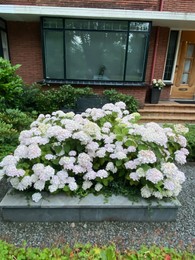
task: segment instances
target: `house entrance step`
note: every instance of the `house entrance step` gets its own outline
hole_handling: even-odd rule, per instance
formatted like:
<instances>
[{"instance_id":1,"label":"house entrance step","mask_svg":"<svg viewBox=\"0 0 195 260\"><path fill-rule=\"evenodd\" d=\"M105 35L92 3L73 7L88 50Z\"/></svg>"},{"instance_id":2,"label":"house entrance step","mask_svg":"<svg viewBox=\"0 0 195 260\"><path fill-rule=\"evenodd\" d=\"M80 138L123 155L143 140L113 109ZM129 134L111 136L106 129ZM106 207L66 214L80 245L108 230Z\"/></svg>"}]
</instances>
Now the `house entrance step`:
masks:
<instances>
[{"instance_id":1,"label":"house entrance step","mask_svg":"<svg viewBox=\"0 0 195 260\"><path fill-rule=\"evenodd\" d=\"M164 123L162 122L183 123L195 123L195 105L190 104L180 104L173 102L175 103L150 104L145 104L144 108L139 110L139 112L141 116L141 123L149 122L153 121L155 122L159 122Z\"/></svg>"}]
</instances>

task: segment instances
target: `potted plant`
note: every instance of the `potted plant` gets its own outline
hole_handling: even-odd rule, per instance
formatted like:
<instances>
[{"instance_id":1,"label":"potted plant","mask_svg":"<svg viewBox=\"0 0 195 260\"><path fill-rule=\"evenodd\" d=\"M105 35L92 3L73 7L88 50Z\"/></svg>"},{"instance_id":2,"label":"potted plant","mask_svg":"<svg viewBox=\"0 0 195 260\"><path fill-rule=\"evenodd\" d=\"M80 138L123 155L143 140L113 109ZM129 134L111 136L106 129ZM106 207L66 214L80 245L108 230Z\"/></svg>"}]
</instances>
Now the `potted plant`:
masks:
<instances>
[{"instance_id":1,"label":"potted plant","mask_svg":"<svg viewBox=\"0 0 195 260\"><path fill-rule=\"evenodd\" d=\"M163 79L157 79L159 80L153 79L152 82L151 97L151 103L153 104L157 104L159 101L160 96L161 92L161 91L165 85L165 83L161 80Z\"/></svg>"}]
</instances>

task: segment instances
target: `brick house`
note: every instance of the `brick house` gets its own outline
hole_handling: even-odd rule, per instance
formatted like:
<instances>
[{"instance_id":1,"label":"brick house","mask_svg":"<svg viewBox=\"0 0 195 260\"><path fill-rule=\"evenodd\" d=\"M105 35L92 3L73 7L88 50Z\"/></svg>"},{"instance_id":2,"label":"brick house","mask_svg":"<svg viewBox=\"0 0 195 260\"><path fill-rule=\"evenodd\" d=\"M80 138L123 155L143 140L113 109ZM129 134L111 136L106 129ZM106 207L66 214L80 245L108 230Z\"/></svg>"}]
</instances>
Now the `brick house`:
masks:
<instances>
[{"instance_id":1,"label":"brick house","mask_svg":"<svg viewBox=\"0 0 195 260\"><path fill-rule=\"evenodd\" d=\"M153 78L163 78L167 85L161 94L161 100L178 99L194 99L195 87L195 0L149 0L145 1L127 0L120 0L116 1L110 0L74 0L22 0L0 0L0 56L10 59L13 64L22 64L18 72L26 83L43 82L52 86L62 84L70 84L76 86L91 86L98 94L106 89L115 88L124 93L135 96L143 104L149 101L150 85Z\"/></svg>"}]
</instances>

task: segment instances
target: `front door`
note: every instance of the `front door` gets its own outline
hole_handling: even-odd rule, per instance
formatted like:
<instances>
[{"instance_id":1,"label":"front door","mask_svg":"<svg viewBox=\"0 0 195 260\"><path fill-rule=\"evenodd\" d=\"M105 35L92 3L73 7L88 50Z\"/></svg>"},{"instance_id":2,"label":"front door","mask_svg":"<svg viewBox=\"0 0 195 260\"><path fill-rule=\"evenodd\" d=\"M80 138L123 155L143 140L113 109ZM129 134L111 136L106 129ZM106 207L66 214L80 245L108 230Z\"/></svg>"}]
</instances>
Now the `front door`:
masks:
<instances>
[{"instance_id":1,"label":"front door","mask_svg":"<svg viewBox=\"0 0 195 260\"><path fill-rule=\"evenodd\" d=\"M185 31L183 31L181 37L180 48L179 50L177 64L176 66L174 80L171 92L171 98L186 99L193 99L195 94L195 32Z\"/></svg>"}]
</instances>

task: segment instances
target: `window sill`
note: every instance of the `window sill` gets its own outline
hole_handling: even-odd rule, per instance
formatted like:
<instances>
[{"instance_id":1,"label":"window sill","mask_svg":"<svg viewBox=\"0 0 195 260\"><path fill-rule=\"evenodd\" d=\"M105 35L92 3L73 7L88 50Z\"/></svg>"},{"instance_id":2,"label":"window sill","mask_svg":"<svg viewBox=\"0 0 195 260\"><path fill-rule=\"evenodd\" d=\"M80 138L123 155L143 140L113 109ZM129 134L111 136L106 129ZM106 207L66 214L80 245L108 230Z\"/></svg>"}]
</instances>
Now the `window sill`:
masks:
<instances>
[{"instance_id":1,"label":"window sill","mask_svg":"<svg viewBox=\"0 0 195 260\"><path fill-rule=\"evenodd\" d=\"M62 85L63 84L78 85L82 85L99 86L119 86L117 87L124 86L132 86L145 87L149 85L144 82L134 82L128 81L128 82L110 81L104 81L86 80L52 80L46 79L37 83L44 84L50 84L48 85L58 84Z\"/></svg>"}]
</instances>

